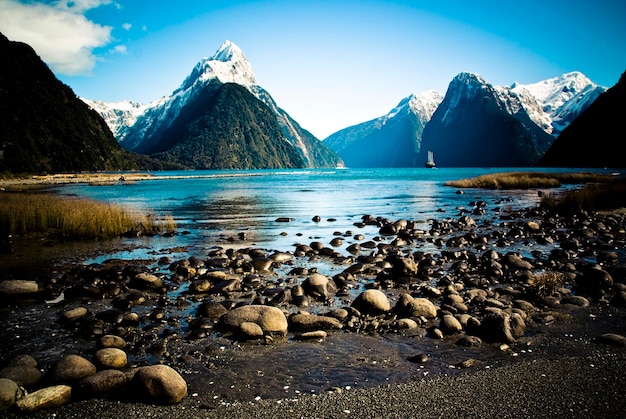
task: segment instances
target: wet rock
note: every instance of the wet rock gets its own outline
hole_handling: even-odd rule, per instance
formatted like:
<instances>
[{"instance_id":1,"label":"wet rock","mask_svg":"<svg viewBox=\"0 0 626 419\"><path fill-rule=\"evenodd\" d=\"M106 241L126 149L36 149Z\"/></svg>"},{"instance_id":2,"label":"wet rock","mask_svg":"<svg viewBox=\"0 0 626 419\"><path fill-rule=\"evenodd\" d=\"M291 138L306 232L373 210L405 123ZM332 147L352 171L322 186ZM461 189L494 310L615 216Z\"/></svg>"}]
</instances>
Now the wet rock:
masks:
<instances>
[{"instance_id":1,"label":"wet rock","mask_svg":"<svg viewBox=\"0 0 626 419\"><path fill-rule=\"evenodd\" d=\"M400 283L409 283L412 277L416 275L418 271L418 266L415 261L411 258L401 257L393 261L391 273L393 281Z\"/></svg>"},{"instance_id":2,"label":"wet rock","mask_svg":"<svg viewBox=\"0 0 626 419\"><path fill-rule=\"evenodd\" d=\"M18 355L13 358L9 361L8 366L20 366L37 367L38 363L36 359L30 355L26 354L21 354L23 355Z\"/></svg>"},{"instance_id":3,"label":"wet rock","mask_svg":"<svg viewBox=\"0 0 626 419\"><path fill-rule=\"evenodd\" d=\"M134 276L132 283L134 286L140 289L154 289L159 288L163 285L161 278L155 275L149 273L140 273Z\"/></svg>"},{"instance_id":4,"label":"wet rock","mask_svg":"<svg viewBox=\"0 0 626 419\"><path fill-rule=\"evenodd\" d=\"M127 342L122 338L118 336L112 335L106 335L99 338L98 343L99 348L112 348L123 349L127 347Z\"/></svg>"},{"instance_id":5,"label":"wet rock","mask_svg":"<svg viewBox=\"0 0 626 419\"><path fill-rule=\"evenodd\" d=\"M333 317L309 314L302 313L304 314L295 314L290 316L289 319L290 330L297 332L306 332L318 330L328 330L332 329L337 330L342 329L343 325L339 320Z\"/></svg>"},{"instance_id":6,"label":"wet rock","mask_svg":"<svg viewBox=\"0 0 626 419\"><path fill-rule=\"evenodd\" d=\"M406 318L402 318L397 321L397 326L399 330L403 330L414 329L419 327L418 323L412 319Z\"/></svg>"},{"instance_id":7,"label":"wet rock","mask_svg":"<svg viewBox=\"0 0 626 419\"><path fill-rule=\"evenodd\" d=\"M257 257L253 259L252 259L251 263L254 268L257 272L271 272L274 260L268 257Z\"/></svg>"},{"instance_id":8,"label":"wet rock","mask_svg":"<svg viewBox=\"0 0 626 419\"><path fill-rule=\"evenodd\" d=\"M94 364L85 358L78 355L71 354L59 359L53 366L49 372L51 378L54 382L61 383L69 383L76 382L86 377L96 373L96 368Z\"/></svg>"},{"instance_id":9,"label":"wet rock","mask_svg":"<svg viewBox=\"0 0 626 419\"><path fill-rule=\"evenodd\" d=\"M313 273L303 281L302 286L306 294L318 300L326 301L333 297L337 291L337 287L334 281L324 275L317 273Z\"/></svg>"},{"instance_id":10,"label":"wet rock","mask_svg":"<svg viewBox=\"0 0 626 419\"><path fill-rule=\"evenodd\" d=\"M250 305L234 308L220 317L220 325L232 331L237 331L242 322L252 322L258 324L265 333L272 334L274 333L283 335L287 333L288 327L287 319L284 314L279 308L275 307L259 305Z\"/></svg>"},{"instance_id":11,"label":"wet rock","mask_svg":"<svg viewBox=\"0 0 626 419\"><path fill-rule=\"evenodd\" d=\"M244 338L249 339L257 339L263 337L264 335L263 329L256 323L244 321L239 326L239 334L243 336Z\"/></svg>"},{"instance_id":12,"label":"wet rock","mask_svg":"<svg viewBox=\"0 0 626 419\"><path fill-rule=\"evenodd\" d=\"M352 306L361 312L367 314L371 314L373 315L385 313L391 310L391 305L387 296L381 291L373 289L370 289L363 292L353 301Z\"/></svg>"},{"instance_id":13,"label":"wet rock","mask_svg":"<svg viewBox=\"0 0 626 419\"><path fill-rule=\"evenodd\" d=\"M204 301L198 308L197 315L199 316L206 317L212 319L217 319L224 314L228 312L228 309L221 304L215 301Z\"/></svg>"},{"instance_id":14,"label":"wet rock","mask_svg":"<svg viewBox=\"0 0 626 419\"><path fill-rule=\"evenodd\" d=\"M206 293L211 289L213 285L212 284L209 280L205 279L197 279L199 280L192 281L190 285L189 286L189 291L192 293L197 294Z\"/></svg>"},{"instance_id":15,"label":"wet rock","mask_svg":"<svg viewBox=\"0 0 626 419\"><path fill-rule=\"evenodd\" d=\"M591 304L590 303L588 299L584 297L575 295L569 295L562 298L561 299L560 303L563 304L569 304L581 307L587 307Z\"/></svg>"},{"instance_id":16,"label":"wet rock","mask_svg":"<svg viewBox=\"0 0 626 419\"><path fill-rule=\"evenodd\" d=\"M426 364L424 363L430 362L430 357L426 354L418 354L407 357L407 361L422 364Z\"/></svg>"},{"instance_id":17,"label":"wet rock","mask_svg":"<svg viewBox=\"0 0 626 419\"><path fill-rule=\"evenodd\" d=\"M133 387L138 391L140 395L149 398L151 401L162 404L175 404L179 402L187 396L187 383L175 370L168 366L164 365L154 365L139 368L133 377L132 382Z\"/></svg>"},{"instance_id":18,"label":"wet rock","mask_svg":"<svg viewBox=\"0 0 626 419\"><path fill-rule=\"evenodd\" d=\"M119 369L124 367L127 363L127 357L126 353L122 350L117 348L105 348L97 351L94 356L97 363L101 366L107 369Z\"/></svg>"},{"instance_id":19,"label":"wet rock","mask_svg":"<svg viewBox=\"0 0 626 419\"><path fill-rule=\"evenodd\" d=\"M29 387L38 383L42 377L42 373L37 367L28 365L15 365L3 368L0 372L0 378L10 379L23 387Z\"/></svg>"},{"instance_id":20,"label":"wet rock","mask_svg":"<svg viewBox=\"0 0 626 419\"><path fill-rule=\"evenodd\" d=\"M121 389L125 387L127 383L127 376L124 372L114 369L108 369L97 372L93 375L84 378L79 381L77 388L79 393L84 397L95 397L104 394L110 393Z\"/></svg>"},{"instance_id":21,"label":"wet rock","mask_svg":"<svg viewBox=\"0 0 626 419\"><path fill-rule=\"evenodd\" d=\"M483 339L489 342L511 343L524 334L525 330L525 324L521 316L515 313L510 314L503 312L489 314L482 319L480 327L480 332Z\"/></svg>"},{"instance_id":22,"label":"wet rock","mask_svg":"<svg viewBox=\"0 0 626 419\"><path fill-rule=\"evenodd\" d=\"M0 295L9 295L20 296L32 294L36 294L42 290L38 282L34 281L24 280L7 280L5 281L0 281Z\"/></svg>"},{"instance_id":23,"label":"wet rock","mask_svg":"<svg viewBox=\"0 0 626 419\"><path fill-rule=\"evenodd\" d=\"M0 411L4 411L13 405L16 401L18 399L22 397L23 393L22 391L16 382L10 379L4 378L0 378Z\"/></svg>"},{"instance_id":24,"label":"wet rock","mask_svg":"<svg viewBox=\"0 0 626 419\"><path fill-rule=\"evenodd\" d=\"M582 291L594 294L600 290L605 290L609 288L613 285L613 278L608 272L595 265L591 266L586 266L582 268L580 274L576 278L576 283Z\"/></svg>"},{"instance_id":25,"label":"wet rock","mask_svg":"<svg viewBox=\"0 0 626 419\"><path fill-rule=\"evenodd\" d=\"M414 317L435 318L437 315L438 309L436 305L426 298L414 298L408 294L404 293L400 298L394 307L394 311L401 315L409 317Z\"/></svg>"},{"instance_id":26,"label":"wet rock","mask_svg":"<svg viewBox=\"0 0 626 419\"><path fill-rule=\"evenodd\" d=\"M16 401L16 405L21 411L31 413L43 409L50 409L59 407L69 403L71 399L72 390L70 386L64 385L56 385L58 386L47 387L31 393Z\"/></svg>"},{"instance_id":27,"label":"wet rock","mask_svg":"<svg viewBox=\"0 0 626 419\"><path fill-rule=\"evenodd\" d=\"M514 253L508 253L501 259L503 264L509 269L518 270L531 270L534 268L532 264L522 258L518 255Z\"/></svg>"},{"instance_id":28,"label":"wet rock","mask_svg":"<svg viewBox=\"0 0 626 419\"><path fill-rule=\"evenodd\" d=\"M68 322L72 322L78 319L85 317L88 313L88 309L84 307L78 307L71 309L67 310L62 313L61 318L64 321Z\"/></svg>"},{"instance_id":29,"label":"wet rock","mask_svg":"<svg viewBox=\"0 0 626 419\"><path fill-rule=\"evenodd\" d=\"M483 343L481 339L479 337L470 335L465 335L467 336L463 336L455 343L458 345L466 347L470 347L479 346Z\"/></svg>"},{"instance_id":30,"label":"wet rock","mask_svg":"<svg viewBox=\"0 0 626 419\"><path fill-rule=\"evenodd\" d=\"M440 329L446 334L453 334L462 332L463 329L461 323L452 315L447 314L442 317L440 324Z\"/></svg>"}]
</instances>

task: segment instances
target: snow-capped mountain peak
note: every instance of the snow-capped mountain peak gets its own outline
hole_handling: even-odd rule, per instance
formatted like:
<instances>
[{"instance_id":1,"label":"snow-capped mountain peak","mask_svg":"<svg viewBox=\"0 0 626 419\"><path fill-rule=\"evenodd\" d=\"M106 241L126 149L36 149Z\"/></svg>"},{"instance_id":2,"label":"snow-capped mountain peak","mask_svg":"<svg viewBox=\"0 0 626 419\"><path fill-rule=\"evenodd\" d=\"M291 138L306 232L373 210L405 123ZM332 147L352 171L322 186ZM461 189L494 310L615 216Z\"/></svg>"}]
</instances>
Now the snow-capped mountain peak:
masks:
<instances>
[{"instance_id":1,"label":"snow-capped mountain peak","mask_svg":"<svg viewBox=\"0 0 626 419\"><path fill-rule=\"evenodd\" d=\"M180 87L173 94L185 91L199 84L203 85L215 79L223 83L234 83L239 84L251 90L251 87L257 85L256 78L251 65L242 51L237 45L230 41L225 41L213 56L205 58L198 62L190 74Z\"/></svg>"},{"instance_id":2,"label":"snow-capped mountain peak","mask_svg":"<svg viewBox=\"0 0 626 419\"><path fill-rule=\"evenodd\" d=\"M591 81L580 72L575 71L536 83L525 85L515 83L509 87L511 91L519 96L530 117L547 132L556 137L566 126L598 97L606 88L599 86Z\"/></svg>"}]
</instances>

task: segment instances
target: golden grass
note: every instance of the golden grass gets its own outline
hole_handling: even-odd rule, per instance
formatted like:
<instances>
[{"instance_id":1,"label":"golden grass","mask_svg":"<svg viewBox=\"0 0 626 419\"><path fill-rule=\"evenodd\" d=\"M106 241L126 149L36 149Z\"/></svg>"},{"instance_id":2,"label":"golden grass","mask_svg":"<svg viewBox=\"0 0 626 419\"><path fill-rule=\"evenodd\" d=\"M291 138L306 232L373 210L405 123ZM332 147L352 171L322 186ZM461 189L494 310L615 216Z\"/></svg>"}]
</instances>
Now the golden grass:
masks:
<instances>
[{"instance_id":1,"label":"golden grass","mask_svg":"<svg viewBox=\"0 0 626 419\"><path fill-rule=\"evenodd\" d=\"M162 231L175 228L172 217L159 218L152 214L144 214L129 210L118 205L110 204L82 198L64 197L50 194L34 193L20 193L2 192L0 206L0 233L5 234L27 235L33 233L45 233L73 239L100 239L117 237L131 230L148 231Z\"/></svg>"},{"instance_id":2,"label":"golden grass","mask_svg":"<svg viewBox=\"0 0 626 419\"><path fill-rule=\"evenodd\" d=\"M559 272L548 271L536 275L535 274L529 283L529 290L538 296L542 297L554 295L558 288L565 284L565 278L563 274Z\"/></svg>"},{"instance_id":3,"label":"golden grass","mask_svg":"<svg viewBox=\"0 0 626 419\"><path fill-rule=\"evenodd\" d=\"M557 196L550 194L544 194L539 205L543 208L560 212L571 213L575 213L581 211L594 211L609 210L626 207L626 181L622 180L614 183L588 185L580 189L567 191L561 195Z\"/></svg>"},{"instance_id":4,"label":"golden grass","mask_svg":"<svg viewBox=\"0 0 626 419\"><path fill-rule=\"evenodd\" d=\"M580 173L556 173L534 172L505 172L483 175L477 177L445 182L445 185L454 187L463 188L502 189L521 189L544 188L556 188L564 184L599 183L607 183L615 181L615 176L582 172Z\"/></svg>"}]
</instances>

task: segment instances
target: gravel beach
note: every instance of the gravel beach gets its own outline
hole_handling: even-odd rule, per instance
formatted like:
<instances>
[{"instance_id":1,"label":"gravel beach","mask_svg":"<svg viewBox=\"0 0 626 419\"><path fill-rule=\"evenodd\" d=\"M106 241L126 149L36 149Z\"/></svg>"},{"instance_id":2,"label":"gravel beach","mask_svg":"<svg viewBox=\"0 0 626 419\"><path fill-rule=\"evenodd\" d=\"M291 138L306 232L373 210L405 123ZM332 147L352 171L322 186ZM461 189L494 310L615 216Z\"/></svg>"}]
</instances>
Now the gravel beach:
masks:
<instances>
[{"instance_id":1,"label":"gravel beach","mask_svg":"<svg viewBox=\"0 0 626 419\"><path fill-rule=\"evenodd\" d=\"M201 418L382 418L487 417L510 418L587 418L591 417L616 418L623 417L626 410L626 352L620 347L618 350L594 349L586 356L533 360L465 373L455 377L438 377L423 381L364 389L344 390L340 393L330 393L314 396L307 395L296 399L266 400L207 409L193 396L174 406L160 406L92 400L74 403L53 411L43 411L27 416L34 418ZM4 412L7 418L24 417Z\"/></svg>"},{"instance_id":2,"label":"gravel beach","mask_svg":"<svg viewBox=\"0 0 626 419\"><path fill-rule=\"evenodd\" d=\"M624 282L624 212L555 219L532 210L508 214L500 227L488 222L477 224L469 215L446 221L433 220L429 231L420 230L410 221L370 220L385 240L357 257L345 256L320 242L297 246L293 254L256 248L213 250L206 258L131 260L72 267L81 255L104 249L67 250L75 256L58 267L42 250L25 254L15 241L16 255L29 254L30 267L55 266L54 276L37 281L12 281L9 272L32 276L19 265L4 264L3 298L7 305L0 308L4 338L0 346L1 368L17 355L34 355L44 376L42 384L64 382L51 376L53 363L63 354L80 354L93 360L102 336L118 334L124 338L124 370L130 385L135 370L149 364L165 364L178 371L187 384L187 395L179 403L156 405L130 394L132 386L83 398L73 387L70 404L25 414L14 406L0 413L0 417L65 418L385 418L474 417L525 418L626 417L626 286ZM331 278L310 267L311 260L334 265L344 270ZM438 243L442 250L433 255L411 249L410 243ZM560 283L536 282L546 270L560 273ZM230 316L243 307L260 314L259 318ZM532 256L520 257L512 249L534 245ZM270 313L277 316L276 325L259 321ZM302 338L305 332L318 333L316 339ZM84 313L76 318L70 316L79 308Z\"/></svg>"}]
</instances>

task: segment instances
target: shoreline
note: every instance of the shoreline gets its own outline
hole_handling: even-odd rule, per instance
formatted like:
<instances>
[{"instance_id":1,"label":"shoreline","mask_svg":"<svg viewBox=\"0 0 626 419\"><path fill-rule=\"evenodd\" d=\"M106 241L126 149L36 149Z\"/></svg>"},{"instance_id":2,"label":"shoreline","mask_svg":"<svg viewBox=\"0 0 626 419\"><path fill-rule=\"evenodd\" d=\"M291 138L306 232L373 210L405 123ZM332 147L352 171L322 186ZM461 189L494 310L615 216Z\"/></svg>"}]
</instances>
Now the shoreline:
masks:
<instances>
[{"instance_id":1,"label":"shoreline","mask_svg":"<svg viewBox=\"0 0 626 419\"><path fill-rule=\"evenodd\" d=\"M142 291L146 300L133 307L143 324L102 325L93 318L110 310L113 297L101 298L114 284L120 287L114 297L135 298L139 284L115 260L96 266L76 266L66 281L59 275L39 282L46 287L46 305L10 303L1 313L8 334L0 353L5 360L39 346L43 354L39 368L44 372L59 355L60 344L70 345L71 350L91 358L98 333L121 332L134 343L126 348L134 367L147 361L168 364L180 371L189 384L189 396L172 406L155 406L124 398L77 400L60 408L34 413L32 417L104 416L103 412L117 418L148 414L152 417L309 417L413 417L454 416L499 417L610 416L624 406L625 348L593 342L602 332L626 335L625 306L611 303L616 294L625 293L623 273L624 214L590 215L584 222L597 230L596 236L582 235L578 218L560 219L556 225L533 209L507 214L503 225L477 224L468 216L448 221L434 221L429 232L409 222L389 235L378 230L395 224L369 218L362 220L380 223L370 234L387 236L368 267L329 247L303 245L288 253L253 247L215 250L192 262L202 264L174 270L186 257L157 266L157 252L147 267L164 281L162 287ZM333 277L341 291L336 302L343 312L332 322L320 317L319 330L341 321L343 330L328 330L328 337L312 343L299 341L293 315L301 311L325 317L330 309L309 293L310 305L302 307L291 301L270 300L296 283L292 276L309 279L308 262L316 259L347 268L355 277ZM254 304L254 296L269 305L277 304L289 320L288 343L274 338L275 344L252 340L249 347L239 343L238 330L218 331L217 320L198 313L198 303L207 298L224 304L230 311L238 304ZM443 325L444 316L483 321L497 312L507 319L524 319L524 329L497 342L487 342L491 332L500 333L495 324L477 330L467 321L462 325ZM615 275L615 285L599 281L579 294L572 268L592 254ZM351 310L356 294L350 292L355 287L383 290L395 308L380 316L373 312L365 316ZM547 269L567 272L567 286L542 299L538 294L521 306L515 301L530 298L527 280ZM242 287L207 293L175 292L186 288L212 267L229 267L230 280ZM418 298L428 297L437 304L438 314L432 317L405 311L401 295L407 292ZM546 250L524 258L509 255L516 246L534 246L549 241L559 251L564 241L578 262ZM67 309L81 305L91 314L73 325L58 322ZM447 246L429 256L416 251L436 238ZM477 346L465 347L458 343L465 337L481 335L486 340ZM376 370L358 384L348 381L377 362ZM411 332L403 331L398 325L399 318L417 320ZM408 360L418 354L428 354L431 360L422 367ZM210 332L196 340L192 326L209 326ZM460 360L475 360L479 363L461 371L456 365ZM71 289L72 297L53 303L52 297ZM401 236L416 244L387 243ZM41 314L47 316L32 323L27 318ZM216 276L213 286L229 286ZM289 398L281 398L281 388L289 388ZM264 270L272 256L277 256L270 270ZM387 371L394 385L383 385ZM309 393L312 382L317 384L315 396ZM362 250L365 258L373 258L372 251ZM414 375L406 379L406 370L415 370ZM604 241L610 237L616 252ZM288 273L294 268L302 269L301 274ZM475 239L477 246L461 242ZM101 331L80 334L83 329ZM422 380L421 371L431 375ZM260 263L251 268L254 257ZM246 285L249 277L256 286Z\"/></svg>"},{"instance_id":2,"label":"shoreline","mask_svg":"<svg viewBox=\"0 0 626 419\"><path fill-rule=\"evenodd\" d=\"M572 418L605 417L621 417L626 409L626 354L624 350L610 351L600 349L591 351L586 355L572 357L544 358L477 370L454 376L439 376L428 379L400 384L384 385L282 399L264 399L247 402L237 402L215 408L207 405L192 395L176 405L165 406L137 403L123 403L101 399L78 401L53 410L43 410L27 415L33 418L48 418L51 414L56 418L98 417L104 419L116 419L141 417L162 418L222 418L226 417L270 419L291 418L417 418L449 417L512 418L528 417L539 418L565 417ZM6 410L6 418L20 418L25 416Z\"/></svg>"}]
</instances>

